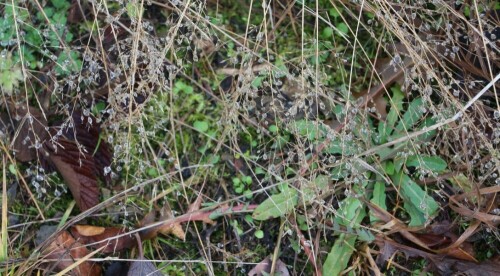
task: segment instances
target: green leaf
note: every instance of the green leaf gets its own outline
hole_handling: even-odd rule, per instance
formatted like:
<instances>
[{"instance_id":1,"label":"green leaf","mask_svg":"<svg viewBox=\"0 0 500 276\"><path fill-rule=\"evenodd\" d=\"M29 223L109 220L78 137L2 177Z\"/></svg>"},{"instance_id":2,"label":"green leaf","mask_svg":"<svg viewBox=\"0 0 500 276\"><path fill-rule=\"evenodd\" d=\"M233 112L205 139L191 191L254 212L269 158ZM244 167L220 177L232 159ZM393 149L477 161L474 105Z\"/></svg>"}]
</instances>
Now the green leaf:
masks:
<instances>
[{"instance_id":1,"label":"green leaf","mask_svg":"<svg viewBox=\"0 0 500 276\"><path fill-rule=\"evenodd\" d=\"M9 164L8 168L10 172L14 175L17 175L17 169L15 165L13 164Z\"/></svg>"},{"instance_id":2,"label":"green leaf","mask_svg":"<svg viewBox=\"0 0 500 276\"><path fill-rule=\"evenodd\" d=\"M326 131L324 127L313 121L307 120L299 120L293 122L289 124L289 127L291 132L295 132L296 131L300 136L304 136L305 137L311 141L320 139L324 139L325 135L325 131Z\"/></svg>"},{"instance_id":3,"label":"green leaf","mask_svg":"<svg viewBox=\"0 0 500 276\"><path fill-rule=\"evenodd\" d=\"M339 217L337 217L339 224L350 227L359 227L359 224L366 215L365 207L363 203L359 199L352 197L348 197L341 202L341 206L338 211L339 213Z\"/></svg>"},{"instance_id":4,"label":"green leaf","mask_svg":"<svg viewBox=\"0 0 500 276\"><path fill-rule=\"evenodd\" d=\"M387 210L386 201L386 195L385 184L382 182L376 182L374 186L373 194L372 198L370 202L378 206L384 210ZM374 216L371 210L370 211L370 220L372 223L376 221L381 221L375 215Z\"/></svg>"},{"instance_id":5,"label":"green leaf","mask_svg":"<svg viewBox=\"0 0 500 276\"><path fill-rule=\"evenodd\" d=\"M327 147L326 152L333 154L352 155L358 153L357 144L352 141L343 141L339 138L337 139L331 140Z\"/></svg>"},{"instance_id":6,"label":"green leaf","mask_svg":"<svg viewBox=\"0 0 500 276\"><path fill-rule=\"evenodd\" d=\"M256 230L254 234L256 238L261 239L264 237L264 232L261 230Z\"/></svg>"},{"instance_id":7,"label":"green leaf","mask_svg":"<svg viewBox=\"0 0 500 276\"><path fill-rule=\"evenodd\" d=\"M417 155L413 155L408 158L406 162L406 166L411 167L420 167L426 170L429 170L433 172L440 172L444 171L447 167L447 165L446 161L441 158L437 156L429 156Z\"/></svg>"},{"instance_id":8,"label":"green leaf","mask_svg":"<svg viewBox=\"0 0 500 276\"><path fill-rule=\"evenodd\" d=\"M70 2L66 0L51 0L52 5L57 9L64 9L69 8L70 4Z\"/></svg>"},{"instance_id":9,"label":"green leaf","mask_svg":"<svg viewBox=\"0 0 500 276\"><path fill-rule=\"evenodd\" d=\"M329 10L329 15L335 18L339 17L341 12L342 12L342 9L338 9L335 7L331 8Z\"/></svg>"},{"instance_id":10,"label":"green leaf","mask_svg":"<svg viewBox=\"0 0 500 276\"><path fill-rule=\"evenodd\" d=\"M393 175L395 172L395 166L393 162L389 160L389 161L384 162L382 166L383 166L384 172L388 175Z\"/></svg>"},{"instance_id":11,"label":"green leaf","mask_svg":"<svg viewBox=\"0 0 500 276\"><path fill-rule=\"evenodd\" d=\"M342 23L337 24L337 26L336 27L339 32L343 34L347 34L349 30L347 25L346 24L342 22Z\"/></svg>"},{"instance_id":12,"label":"green leaf","mask_svg":"<svg viewBox=\"0 0 500 276\"><path fill-rule=\"evenodd\" d=\"M404 99L404 95L399 86L391 87L392 96L390 100L391 108L387 116L385 121L379 124L379 129L380 141L377 142L380 144L387 142L387 137L393 132L394 126L397 121L399 117L399 114L402 109L403 99Z\"/></svg>"},{"instance_id":13,"label":"green leaf","mask_svg":"<svg viewBox=\"0 0 500 276\"><path fill-rule=\"evenodd\" d=\"M412 180L407 175L400 172L400 173L393 177L392 178L395 185L400 188L400 193L406 203L410 203L421 212L424 216L425 220L429 219L436 214L439 209L439 206L435 200L430 196L416 183ZM412 218L416 219L415 217Z\"/></svg>"},{"instance_id":14,"label":"green leaf","mask_svg":"<svg viewBox=\"0 0 500 276\"><path fill-rule=\"evenodd\" d=\"M409 226L414 227L421 226L425 224L426 220L425 215L415 207L412 203L408 202L404 202L403 206L405 210L410 216L410 221Z\"/></svg>"},{"instance_id":15,"label":"green leaf","mask_svg":"<svg viewBox=\"0 0 500 276\"><path fill-rule=\"evenodd\" d=\"M253 81L251 82L251 86L256 89L261 87L264 79L264 77L255 77Z\"/></svg>"},{"instance_id":16,"label":"green leaf","mask_svg":"<svg viewBox=\"0 0 500 276\"><path fill-rule=\"evenodd\" d=\"M208 123L205 121L196 121L193 123L193 127L198 131L202 133L206 133L208 131L209 127Z\"/></svg>"},{"instance_id":17,"label":"green leaf","mask_svg":"<svg viewBox=\"0 0 500 276\"><path fill-rule=\"evenodd\" d=\"M331 38L332 37L334 32L333 28L329 27L327 27L323 29L322 33L322 37L325 39Z\"/></svg>"},{"instance_id":18,"label":"green leaf","mask_svg":"<svg viewBox=\"0 0 500 276\"><path fill-rule=\"evenodd\" d=\"M472 191L474 186L471 182L469 178L462 173L459 174L454 176L448 179L452 184L455 188L457 188L462 191L466 193L470 192Z\"/></svg>"},{"instance_id":19,"label":"green leaf","mask_svg":"<svg viewBox=\"0 0 500 276\"><path fill-rule=\"evenodd\" d=\"M143 9L139 2L134 2L132 1L126 4L126 6L127 14L132 18L137 19L140 15L142 13Z\"/></svg>"},{"instance_id":20,"label":"green leaf","mask_svg":"<svg viewBox=\"0 0 500 276\"><path fill-rule=\"evenodd\" d=\"M375 236L371 233L372 232L365 229L361 228L356 230L359 240L367 242L369 242L369 243L375 240Z\"/></svg>"},{"instance_id":21,"label":"green leaf","mask_svg":"<svg viewBox=\"0 0 500 276\"><path fill-rule=\"evenodd\" d=\"M288 214L293 211L298 201L298 193L294 188L284 189L280 194L273 195L267 199L263 202L255 209L252 217L256 220L266 220L283 216Z\"/></svg>"},{"instance_id":22,"label":"green leaf","mask_svg":"<svg viewBox=\"0 0 500 276\"><path fill-rule=\"evenodd\" d=\"M329 181L329 177L325 175L319 175L305 187L302 187L302 196L304 200L307 204L312 203L312 202L316 197L316 195L323 191L327 189Z\"/></svg>"},{"instance_id":23,"label":"green leaf","mask_svg":"<svg viewBox=\"0 0 500 276\"><path fill-rule=\"evenodd\" d=\"M341 234L334 244L323 265L323 275L340 275L341 272L346 269L347 266L354 249L355 242L357 237L354 235Z\"/></svg>"},{"instance_id":24,"label":"green leaf","mask_svg":"<svg viewBox=\"0 0 500 276\"><path fill-rule=\"evenodd\" d=\"M411 129L418 121L418 120L422 118L423 112L422 113L423 99L421 98L416 98L411 102L401 120L396 127L396 131L398 132L402 132L406 129L407 130Z\"/></svg>"},{"instance_id":25,"label":"green leaf","mask_svg":"<svg viewBox=\"0 0 500 276\"><path fill-rule=\"evenodd\" d=\"M147 172L148 176L155 177L159 176L158 175L158 171L155 169L157 168L153 168L151 167L147 169Z\"/></svg>"},{"instance_id":26,"label":"green leaf","mask_svg":"<svg viewBox=\"0 0 500 276\"><path fill-rule=\"evenodd\" d=\"M426 141L433 137L437 134L437 130L432 130L426 132L421 135L417 136L420 141ZM436 119L432 118L428 117L430 118L426 118L422 124L421 123L418 129L420 130L423 130L424 128L429 127L437 123Z\"/></svg>"},{"instance_id":27,"label":"green leaf","mask_svg":"<svg viewBox=\"0 0 500 276\"><path fill-rule=\"evenodd\" d=\"M276 133L278 132L278 128L277 126L273 124L274 125L270 125L268 130L272 133Z\"/></svg>"}]
</instances>

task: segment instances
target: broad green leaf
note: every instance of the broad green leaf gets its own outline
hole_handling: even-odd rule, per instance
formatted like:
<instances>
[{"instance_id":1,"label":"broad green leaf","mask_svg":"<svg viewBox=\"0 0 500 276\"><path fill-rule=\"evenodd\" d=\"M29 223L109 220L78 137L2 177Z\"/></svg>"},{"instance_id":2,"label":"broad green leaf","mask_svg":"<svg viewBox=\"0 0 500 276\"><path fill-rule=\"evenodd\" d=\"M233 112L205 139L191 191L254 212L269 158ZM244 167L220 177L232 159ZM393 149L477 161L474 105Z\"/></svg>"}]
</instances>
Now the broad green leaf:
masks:
<instances>
[{"instance_id":1,"label":"broad green leaf","mask_svg":"<svg viewBox=\"0 0 500 276\"><path fill-rule=\"evenodd\" d=\"M423 99L421 98L416 98L411 102L402 118L396 127L396 131L398 132L402 132L406 129L407 130L411 129L418 121L418 120L422 118L423 113L422 111Z\"/></svg>"},{"instance_id":2,"label":"broad green leaf","mask_svg":"<svg viewBox=\"0 0 500 276\"><path fill-rule=\"evenodd\" d=\"M357 229L356 232L358 236L359 240L367 242L371 242L375 240L375 236L371 233L371 231L361 228L359 229Z\"/></svg>"},{"instance_id":3,"label":"broad green leaf","mask_svg":"<svg viewBox=\"0 0 500 276\"><path fill-rule=\"evenodd\" d=\"M413 155L408 158L406 162L406 166L411 167L419 167L435 172L441 172L445 170L447 166L447 165L446 161L441 158L437 156L431 156Z\"/></svg>"},{"instance_id":4,"label":"broad green leaf","mask_svg":"<svg viewBox=\"0 0 500 276\"><path fill-rule=\"evenodd\" d=\"M400 188L400 193L403 198L405 202L410 203L416 208L422 212L426 220L436 214L439 209L439 206L435 200L430 196L416 183L412 180L407 175L400 172L400 173L393 177L392 178L395 185Z\"/></svg>"},{"instance_id":5,"label":"broad green leaf","mask_svg":"<svg viewBox=\"0 0 500 276\"><path fill-rule=\"evenodd\" d=\"M342 201L338 211L339 215L337 218L340 224L345 226L354 227L358 227L363 218L365 217L366 213L364 205L359 199L352 197L348 197Z\"/></svg>"},{"instance_id":6,"label":"broad green leaf","mask_svg":"<svg viewBox=\"0 0 500 276\"><path fill-rule=\"evenodd\" d=\"M426 141L433 137L437 134L437 130L430 130L432 131L428 131L418 137L419 140L422 141ZM435 124L436 124L436 119L432 118L428 117L430 118L426 118L422 124L421 123L418 129L421 130L427 127L429 127Z\"/></svg>"},{"instance_id":7,"label":"broad green leaf","mask_svg":"<svg viewBox=\"0 0 500 276\"><path fill-rule=\"evenodd\" d=\"M385 173L388 175L393 175L395 171L395 166L393 162L389 160L390 161L385 161L383 164L383 168Z\"/></svg>"},{"instance_id":8,"label":"broad green leaf","mask_svg":"<svg viewBox=\"0 0 500 276\"><path fill-rule=\"evenodd\" d=\"M406 161L406 157L399 156L394 159L394 162L395 172L400 172L402 168Z\"/></svg>"},{"instance_id":9,"label":"broad green leaf","mask_svg":"<svg viewBox=\"0 0 500 276\"><path fill-rule=\"evenodd\" d=\"M425 224L426 220L425 215L419 210L410 202L405 201L403 205L403 206L405 210L410 216L410 221L409 226L412 227L421 226Z\"/></svg>"},{"instance_id":10,"label":"broad green leaf","mask_svg":"<svg viewBox=\"0 0 500 276\"><path fill-rule=\"evenodd\" d=\"M378 206L384 210L387 210L386 201L386 195L385 184L382 182L376 182L374 186L373 194L372 198L370 202ZM370 211L370 221L372 222L379 221L379 219L374 215L373 215L371 209Z\"/></svg>"},{"instance_id":11,"label":"broad green leaf","mask_svg":"<svg viewBox=\"0 0 500 276\"><path fill-rule=\"evenodd\" d=\"M298 193L294 188L284 189L281 193L272 196L267 199L263 202L255 209L252 217L256 220L266 220L283 216L288 214L293 211L298 201Z\"/></svg>"},{"instance_id":12,"label":"broad green leaf","mask_svg":"<svg viewBox=\"0 0 500 276\"><path fill-rule=\"evenodd\" d=\"M339 275L342 271L346 269L351 256L354 250L355 243L357 237L354 235L341 234L335 242L323 265L323 275Z\"/></svg>"}]
</instances>

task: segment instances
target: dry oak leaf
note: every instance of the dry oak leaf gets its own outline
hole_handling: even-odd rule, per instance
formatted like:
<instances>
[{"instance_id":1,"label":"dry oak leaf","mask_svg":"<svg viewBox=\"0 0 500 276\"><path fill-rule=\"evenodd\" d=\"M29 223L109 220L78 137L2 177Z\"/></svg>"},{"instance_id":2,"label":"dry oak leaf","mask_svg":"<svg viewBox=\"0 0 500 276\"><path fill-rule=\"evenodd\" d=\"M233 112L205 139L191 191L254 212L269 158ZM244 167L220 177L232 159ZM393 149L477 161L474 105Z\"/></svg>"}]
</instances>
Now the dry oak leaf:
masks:
<instances>
[{"instance_id":1,"label":"dry oak leaf","mask_svg":"<svg viewBox=\"0 0 500 276\"><path fill-rule=\"evenodd\" d=\"M73 265L78 259L83 258L90 253L85 246L75 240L68 231L63 231L57 236L53 242L48 245L44 252L46 255L46 259L54 259L54 265L56 270L61 271ZM71 275L78 276L88 275L90 276L101 275L102 270L99 264L89 261L84 261L71 270Z\"/></svg>"}]
</instances>

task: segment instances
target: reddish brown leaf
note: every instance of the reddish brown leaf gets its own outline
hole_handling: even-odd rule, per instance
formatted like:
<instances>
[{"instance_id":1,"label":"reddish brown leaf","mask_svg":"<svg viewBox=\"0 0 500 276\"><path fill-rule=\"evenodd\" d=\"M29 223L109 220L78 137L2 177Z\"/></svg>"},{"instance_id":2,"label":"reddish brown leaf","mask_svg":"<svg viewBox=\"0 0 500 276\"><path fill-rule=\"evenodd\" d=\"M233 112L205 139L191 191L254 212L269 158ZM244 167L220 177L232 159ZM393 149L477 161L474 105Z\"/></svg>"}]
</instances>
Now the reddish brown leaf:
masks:
<instances>
[{"instance_id":1,"label":"reddish brown leaf","mask_svg":"<svg viewBox=\"0 0 500 276\"><path fill-rule=\"evenodd\" d=\"M56 149L49 149L50 152L49 159L61 174L69 188L75 200L78 207L83 211L93 207L99 203L99 197L100 193L95 172L95 167L94 160L87 154L82 154L75 143L64 139L59 139L58 143L61 146Z\"/></svg>"},{"instance_id":2,"label":"reddish brown leaf","mask_svg":"<svg viewBox=\"0 0 500 276\"><path fill-rule=\"evenodd\" d=\"M83 147L88 155L94 160L95 166L95 173L109 184L111 180L110 174L104 174L104 168L110 166L112 157L111 151L108 145L101 137L101 132L99 124L96 123L96 119L92 115L88 116L84 116L79 112L73 112L72 116L74 127L65 128L63 132L64 137L69 140L77 142L77 144Z\"/></svg>"},{"instance_id":3,"label":"reddish brown leaf","mask_svg":"<svg viewBox=\"0 0 500 276\"><path fill-rule=\"evenodd\" d=\"M55 142L47 141L44 145L44 149L47 154L43 155L46 160L48 167L57 169L61 174L70 189L78 207L83 211L93 207L99 203L100 191L98 185L98 177L103 178L108 184L111 181L110 174L105 174L105 168L110 166L111 160L111 154L108 146L104 141L100 140L100 130L93 117L89 116L84 116L77 112L72 113L73 127L63 127L64 123L59 123L59 127L54 127L52 132L54 132ZM57 132L62 133L62 135L56 135Z\"/></svg>"},{"instance_id":4,"label":"reddish brown leaf","mask_svg":"<svg viewBox=\"0 0 500 276\"><path fill-rule=\"evenodd\" d=\"M416 233L415 236L425 244L429 247L436 247L445 245L449 245L452 241L447 237L443 235L427 234L428 233L422 234L420 234Z\"/></svg>"},{"instance_id":5,"label":"reddish brown leaf","mask_svg":"<svg viewBox=\"0 0 500 276\"><path fill-rule=\"evenodd\" d=\"M79 225L71 228L71 232L76 239L81 243L89 246L93 248L99 248L105 246L101 251L103 253L111 253L119 251L130 248L136 245L136 239L131 235L119 236L127 232L125 228L117 227L106 227L103 231L103 227L98 227L87 225Z\"/></svg>"},{"instance_id":6,"label":"reddish brown leaf","mask_svg":"<svg viewBox=\"0 0 500 276\"><path fill-rule=\"evenodd\" d=\"M195 201L189 207L187 212L190 213L200 210L200 207L202 202L202 198L201 194L200 194ZM206 217L202 219L202 222L213 225L216 223L214 220L210 219L210 217Z\"/></svg>"},{"instance_id":7,"label":"reddish brown leaf","mask_svg":"<svg viewBox=\"0 0 500 276\"><path fill-rule=\"evenodd\" d=\"M54 264L56 269L59 271L66 269L75 263L77 259L87 256L90 252L81 243L76 241L67 231L64 231L59 234L52 243L51 242L44 251L47 259L55 259ZM71 271L71 275L77 276L84 275L101 275L101 268L99 264L89 261L85 261L78 265ZM63 260L68 259L70 260Z\"/></svg>"}]
</instances>

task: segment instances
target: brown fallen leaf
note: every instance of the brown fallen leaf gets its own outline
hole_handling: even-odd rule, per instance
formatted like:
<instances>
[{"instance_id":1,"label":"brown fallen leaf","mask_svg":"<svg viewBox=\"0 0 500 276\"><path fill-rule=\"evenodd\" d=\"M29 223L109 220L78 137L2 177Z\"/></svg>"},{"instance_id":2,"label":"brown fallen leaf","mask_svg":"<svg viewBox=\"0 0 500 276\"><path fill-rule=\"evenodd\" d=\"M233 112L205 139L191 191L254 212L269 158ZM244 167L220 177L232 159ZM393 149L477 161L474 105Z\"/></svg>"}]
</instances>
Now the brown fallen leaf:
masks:
<instances>
[{"instance_id":1,"label":"brown fallen leaf","mask_svg":"<svg viewBox=\"0 0 500 276\"><path fill-rule=\"evenodd\" d=\"M112 253L120 251L126 249L131 248L136 245L135 237L129 234L123 235L128 231L122 227L106 227L103 232L102 229L104 227L99 227L87 225L80 225L74 226L70 229L72 235L81 243L85 245L89 246L93 248L99 248L105 246L101 251L103 253Z\"/></svg>"},{"instance_id":2,"label":"brown fallen leaf","mask_svg":"<svg viewBox=\"0 0 500 276\"><path fill-rule=\"evenodd\" d=\"M78 112L73 112L72 117L73 123L73 127L64 127L64 123L60 123L52 128L53 136L58 138L53 141L48 141L43 144L43 158L42 163L47 170L57 169L62 175L72 194L81 212L93 207L99 203L100 199L100 193L98 182L98 177L103 178L108 185L111 181L111 175L105 172L106 168L110 166L112 155L106 142L100 139L100 129L93 116L84 116Z\"/></svg>"},{"instance_id":3,"label":"brown fallen leaf","mask_svg":"<svg viewBox=\"0 0 500 276\"><path fill-rule=\"evenodd\" d=\"M479 263L460 260L449 258L440 259L435 261L434 264L438 271L442 275L456 275L479 276L495 276L500 275L500 258L497 258Z\"/></svg>"},{"instance_id":4,"label":"brown fallen leaf","mask_svg":"<svg viewBox=\"0 0 500 276\"><path fill-rule=\"evenodd\" d=\"M88 155L84 154L82 155L76 144L70 141L63 139L59 139L58 143L61 146L56 149L52 148L47 148L50 151L49 160L61 174L69 188L76 202L81 211L84 211L93 207L99 203L100 193L95 172L95 164L93 159Z\"/></svg>"},{"instance_id":5,"label":"brown fallen leaf","mask_svg":"<svg viewBox=\"0 0 500 276\"><path fill-rule=\"evenodd\" d=\"M144 253L143 253L141 237L137 233L135 234L138 248L139 254L136 260L137 261L132 262L128 271L127 276L144 276L148 275L155 276L159 276L163 275L156 267L153 263L144 257Z\"/></svg>"},{"instance_id":6,"label":"brown fallen leaf","mask_svg":"<svg viewBox=\"0 0 500 276\"><path fill-rule=\"evenodd\" d=\"M270 257L266 257L264 260L259 263L250 271L249 270L248 276L260 276L267 275L271 272L272 264L272 260ZM285 263L278 259L276 262L275 266L275 270L273 275L288 276L290 275Z\"/></svg>"},{"instance_id":7,"label":"brown fallen leaf","mask_svg":"<svg viewBox=\"0 0 500 276\"><path fill-rule=\"evenodd\" d=\"M136 261L132 262L128 271L127 276L147 276L145 275L152 276L163 276L164 274L160 272L152 262L144 258L138 258Z\"/></svg>"},{"instance_id":8,"label":"brown fallen leaf","mask_svg":"<svg viewBox=\"0 0 500 276\"><path fill-rule=\"evenodd\" d=\"M90 253L84 245L73 238L67 231L63 231L56 237L54 241L47 246L43 252L46 254L46 259L54 259L53 263L54 267L58 272L68 268L73 265L77 259L83 258ZM101 275L102 270L99 264L89 261L84 261L78 265L71 271L71 275L77 276L84 275Z\"/></svg>"},{"instance_id":9,"label":"brown fallen leaf","mask_svg":"<svg viewBox=\"0 0 500 276\"><path fill-rule=\"evenodd\" d=\"M158 232L162 234L167 235L171 234L184 241L186 236L184 229L183 231L182 224L179 222L176 223L168 224L163 225L158 228ZM164 205L160 212L160 219L161 221L170 219L174 217L171 210L168 205Z\"/></svg>"},{"instance_id":10,"label":"brown fallen leaf","mask_svg":"<svg viewBox=\"0 0 500 276\"><path fill-rule=\"evenodd\" d=\"M187 212L190 213L200 210L200 207L202 202L202 198L201 193L192 204L190 204L188 209ZM216 222L208 217L203 217L201 221L208 224L214 225Z\"/></svg>"},{"instance_id":11,"label":"brown fallen leaf","mask_svg":"<svg viewBox=\"0 0 500 276\"><path fill-rule=\"evenodd\" d=\"M476 224L473 224L467 231L463 233L461 237L453 241L442 235L440 239L437 235L424 235L420 233L416 233L402 222L380 207L369 202L366 203L376 217L391 225L392 233L398 232L406 239L417 245L421 248L433 253L443 256L448 256L468 261L477 261L474 256L474 252L471 248L465 241L477 228ZM445 247L443 248L433 249L431 247L440 245Z\"/></svg>"}]
</instances>

